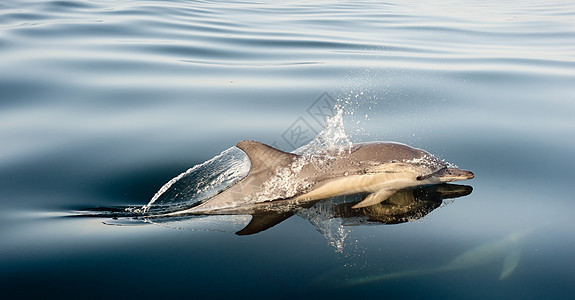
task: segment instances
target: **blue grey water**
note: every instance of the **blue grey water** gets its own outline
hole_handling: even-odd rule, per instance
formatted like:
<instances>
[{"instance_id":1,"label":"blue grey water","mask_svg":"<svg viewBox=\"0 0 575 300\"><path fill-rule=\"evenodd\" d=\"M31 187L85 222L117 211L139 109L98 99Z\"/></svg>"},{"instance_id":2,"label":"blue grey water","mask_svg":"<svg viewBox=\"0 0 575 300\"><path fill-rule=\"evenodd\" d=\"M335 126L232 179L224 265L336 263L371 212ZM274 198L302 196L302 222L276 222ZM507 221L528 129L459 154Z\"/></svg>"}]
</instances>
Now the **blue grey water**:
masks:
<instances>
[{"instance_id":1,"label":"blue grey water","mask_svg":"<svg viewBox=\"0 0 575 300\"><path fill-rule=\"evenodd\" d=\"M73 298L152 298L165 297L257 299L335 299L364 298L571 299L575 293L575 204L573 194L575 133L575 2L568 0L536 1L285 1L3 0L0 4L0 282L2 294L12 297ZM71 218L75 211L87 208L145 205L166 182L192 166L205 161L245 139L257 140L290 151L319 130L322 121L314 112L333 99L343 105L345 129L351 141L391 140L419 147L475 173L472 194L448 201L420 220L395 225L337 226L336 237L299 215L258 234L240 237L227 230L178 230L166 225L110 226L104 218ZM516 243L521 255L488 258L492 243L525 229L531 232ZM467 267L431 273L412 271L439 268L471 248ZM513 265L512 273L499 279L504 265Z\"/></svg>"}]
</instances>

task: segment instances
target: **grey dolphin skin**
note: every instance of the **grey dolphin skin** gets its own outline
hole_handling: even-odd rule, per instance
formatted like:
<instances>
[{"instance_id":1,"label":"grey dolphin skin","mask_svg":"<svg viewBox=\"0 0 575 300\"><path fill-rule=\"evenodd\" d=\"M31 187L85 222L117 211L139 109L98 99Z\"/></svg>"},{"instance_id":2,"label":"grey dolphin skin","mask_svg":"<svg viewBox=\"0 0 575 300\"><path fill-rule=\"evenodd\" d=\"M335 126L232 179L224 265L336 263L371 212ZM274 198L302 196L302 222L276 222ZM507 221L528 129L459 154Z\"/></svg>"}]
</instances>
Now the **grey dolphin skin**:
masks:
<instances>
[{"instance_id":1,"label":"grey dolphin skin","mask_svg":"<svg viewBox=\"0 0 575 300\"><path fill-rule=\"evenodd\" d=\"M475 176L472 172L450 167L444 162L423 150L398 143L388 142L376 142L353 144L349 148L329 150L313 155L298 155L281 151L257 141L242 141L235 146L246 153L251 163L251 168L248 176L217 195L189 209L173 213L169 215L190 214L198 214L244 206L255 206L273 201L291 201L297 203L305 203L342 195L361 193L370 193L365 199L354 206L355 209L370 206L384 201L401 189L470 179Z\"/></svg>"}]
</instances>

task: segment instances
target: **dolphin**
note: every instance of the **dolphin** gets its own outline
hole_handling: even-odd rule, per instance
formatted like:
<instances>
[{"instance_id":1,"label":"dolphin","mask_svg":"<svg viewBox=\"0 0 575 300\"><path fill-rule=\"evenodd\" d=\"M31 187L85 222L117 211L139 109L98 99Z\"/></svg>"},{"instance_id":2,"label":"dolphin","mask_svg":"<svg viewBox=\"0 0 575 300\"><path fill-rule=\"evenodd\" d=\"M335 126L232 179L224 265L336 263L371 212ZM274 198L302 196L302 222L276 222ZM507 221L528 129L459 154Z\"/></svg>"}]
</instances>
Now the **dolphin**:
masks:
<instances>
[{"instance_id":1,"label":"dolphin","mask_svg":"<svg viewBox=\"0 0 575 300\"><path fill-rule=\"evenodd\" d=\"M256 141L240 141L236 146L248 156L251 166L248 175L231 187L208 199L188 209L167 214L172 215L209 213L220 210L231 209L241 206L254 206L275 201L289 201L293 203L305 203L342 195L369 193L362 201L352 207L361 208L377 204L389 198L398 191L405 188L443 183L470 179L475 176L472 172L450 167L443 161L423 150L411 147L404 144L392 142L374 142L354 144L347 148L326 150L312 155L301 155L285 152Z\"/></svg>"},{"instance_id":2,"label":"dolphin","mask_svg":"<svg viewBox=\"0 0 575 300\"><path fill-rule=\"evenodd\" d=\"M494 241L474 247L462 253L443 266L432 268L420 269L393 273L381 274L366 277L351 279L346 281L346 285L354 285L365 284L384 280L405 278L468 269L479 266L498 261L502 261L502 269L498 279L503 280L509 277L517 267L519 263L521 252L521 241L533 231L530 229L512 233L499 240Z\"/></svg>"}]
</instances>

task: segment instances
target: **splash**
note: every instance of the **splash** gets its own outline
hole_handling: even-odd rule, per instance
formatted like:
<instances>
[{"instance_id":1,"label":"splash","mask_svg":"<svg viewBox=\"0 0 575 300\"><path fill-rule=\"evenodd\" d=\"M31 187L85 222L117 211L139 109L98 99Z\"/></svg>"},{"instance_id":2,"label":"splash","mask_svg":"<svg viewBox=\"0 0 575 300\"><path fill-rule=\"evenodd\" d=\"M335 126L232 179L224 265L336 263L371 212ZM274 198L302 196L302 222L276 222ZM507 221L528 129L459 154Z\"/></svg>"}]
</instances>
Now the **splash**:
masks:
<instances>
[{"instance_id":1,"label":"splash","mask_svg":"<svg viewBox=\"0 0 575 300\"><path fill-rule=\"evenodd\" d=\"M231 147L215 157L203 163L189 169L167 182L153 197L148 204L136 209L129 209L131 213L144 214L152 216L184 210L202 203L233 185L248 175L251 166L247 155L237 147ZM344 112L342 107L338 105L336 109L336 114L327 120L323 129L311 142L291 152L301 156L290 165L278 168L275 175L265 183L261 193L252 199L243 199L247 203L258 203L277 198L289 198L304 190L313 189L313 185L304 179L298 179L298 174L309 161L318 169L328 166L335 158L330 155L349 150L352 144L345 131L343 119ZM297 214L311 222L337 251L342 253L344 246L344 241L349 232L343 225L340 219L334 218L331 212L334 204L328 201L323 204L318 204L309 210L301 210ZM167 227L182 229L209 231L233 231L237 229L235 225L247 223L246 216L189 216L185 217L162 219L145 219L147 222Z\"/></svg>"},{"instance_id":2,"label":"splash","mask_svg":"<svg viewBox=\"0 0 575 300\"><path fill-rule=\"evenodd\" d=\"M243 199L244 203L260 203L275 199L286 199L294 197L300 194L313 189L314 185L305 178L299 178L298 174L302 171L303 167L310 162L319 170L328 166L335 158L333 155L350 149L352 144L349 139L345 131L343 120L343 108L337 104L335 108L337 112L333 117L328 118L322 131L309 143L291 152L300 156L289 166L283 167L279 167L275 170L275 174L270 179L263 183L263 190L254 197Z\"/></svg>"},{"instance_id":3,"label":"splash","mask_svg":"<svg viewBox=\"0 0 575 300\"><path fill-rule=\"evenodd\" d=\"M172 179L163 186L159 190L147 204L140 208L129 210L136 213L159 214L183 210L199 205L214 196L233 185L248 175L250 168L250 163L246 154L237 147L231 147L212 159L191 168ZM339 152L348 150L352 145L344 129L343 116L343 107L336 105L336 114L327 120L323 129L311 142L291 152L302 156L288 167L278 168L274 177L264 183L265 187L262 192L252 199L243 199L249 203L258 203L277 198L289 198L296 195L299 191L313 189L312 184L303 180L296 180L298 174L307 162L311 162L319 169L329 164L334 158L327 155L327 150Z\"/></svg>"},{"instance_id":4,"label":"splash","mask_svg":"<svg viewBox=\"0 0 575 300\"><path fill-rule=\"evenodd\" d=\"M308 220L324 237L335 250L337 252L342 253L344 249L346 236L350 233L350 229L345 227L342 219L335 217L335 201L322 201L307 209L301 209L296 213L301 217Z\"/></svg>"},{"instance_id":5,"label":"splash","mask_svg":"<svg viewBox=\"0 0 575 300\"><path fill-rule=\"evenodd\" d=\"M336 105L334 109L338 112L334 116L327 119L323 129L311 142L293 151L292 153L305 156L312 157L316 155L323 154L329 149L331 150L336 149L340 151L348 150L352 144L348 136L345 131L343 120L344 108L340 105Z\"/></svg>"},{"instance_id":6,"label":"splash","mask_svg":"<svg viewBox=\"0 0 575 300\"><path fill-rule=\"evenodd\" d=\"M160 189L146 205L140 208L137 212L145 213L149 212L156 213L163 213L181 210L201 204L218 193L228 188L248 175L250 168L249 160L243 151L235 147L231 147L213 158L201 164L195 166L191 168L172 179L163 186Z\"/></svg>"},{"instance_id":7,"label":"splash","mask_svg":"<svg viewBox=\"0 0 575 300\"><path fill-rule=\"evenodd\" d=\"M313 184L306 179L308 178L300 179L299 180L298 175L301 171L306 163L305 159L300 158L296 160L290 165L286 167L278 167L274 176L265 182L264 182L262 191L257 194L253 199L244 199L248 203L259 203L274 199L286 199L291 198L303 191L308 191L313 189Z\"/></svg>"}]
</instances>

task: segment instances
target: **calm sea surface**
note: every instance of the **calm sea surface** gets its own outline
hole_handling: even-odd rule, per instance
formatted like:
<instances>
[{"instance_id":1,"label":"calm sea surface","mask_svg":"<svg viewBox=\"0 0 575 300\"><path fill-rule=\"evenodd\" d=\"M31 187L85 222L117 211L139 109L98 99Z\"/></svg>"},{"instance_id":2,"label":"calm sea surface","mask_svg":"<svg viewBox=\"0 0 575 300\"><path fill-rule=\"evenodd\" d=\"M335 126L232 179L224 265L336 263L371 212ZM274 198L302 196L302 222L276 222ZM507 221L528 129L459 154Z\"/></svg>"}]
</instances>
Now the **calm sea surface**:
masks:
<instances>
[{"instance_id":1,"label":"calm sea surface","mask_svg":"<svg viewBox=\"0 0 575 300\"><path fill-rule=\"evenodd\" d=\"M575 293L575 202L573 197L575 138L575 1L261 1L174 1L4 0L0 4L0 292L9 298L118 298L345 299L384 298L423 299L571 299ZM257 140L290 152L317 134L335 102L343 106L345 128L350 141L392 140L421 148L475 173L476 179L462 183L474 189L468 196L448 199L421 219L394 225L352 221L336 214L323 219L302 212L261 233L243 236L234 234L239 219L213 219L187 226L144 224L116 227L110 218L69 217L86 208L142 206L171 178L246 139Z\"/></svg>"}]
</instances>

